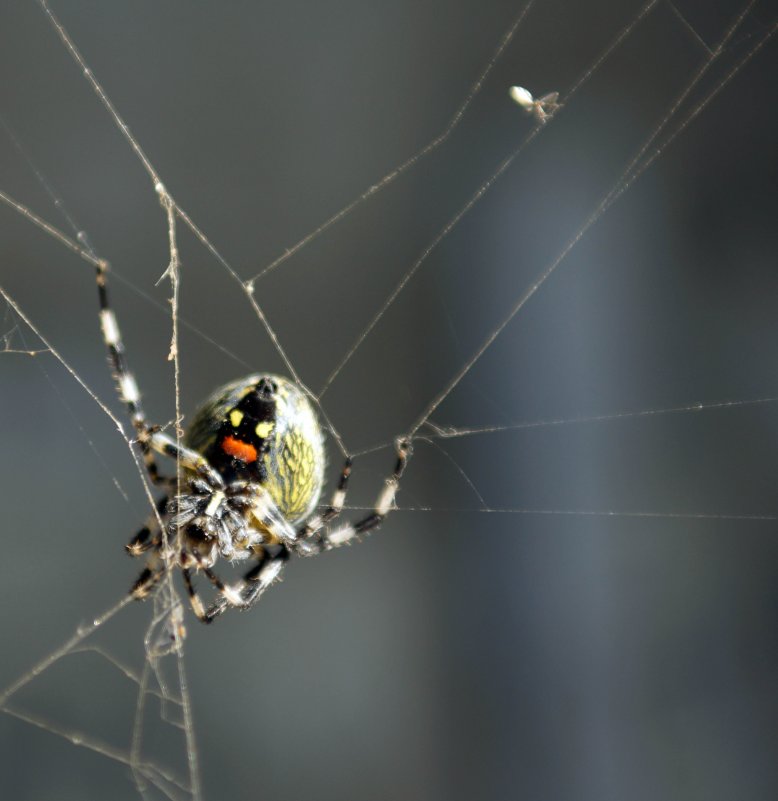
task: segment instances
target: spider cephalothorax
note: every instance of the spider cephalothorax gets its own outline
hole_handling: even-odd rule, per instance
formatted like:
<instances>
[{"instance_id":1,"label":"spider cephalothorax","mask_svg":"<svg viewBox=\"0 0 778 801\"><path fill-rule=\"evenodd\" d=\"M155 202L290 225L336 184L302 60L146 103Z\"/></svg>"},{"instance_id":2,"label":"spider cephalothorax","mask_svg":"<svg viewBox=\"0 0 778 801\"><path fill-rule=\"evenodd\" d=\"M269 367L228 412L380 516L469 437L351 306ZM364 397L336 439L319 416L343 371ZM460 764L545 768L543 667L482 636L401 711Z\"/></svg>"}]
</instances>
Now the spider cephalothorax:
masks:
<instances>
[{"instance_id":1,"label":"spider cephalothorax","mask_svg":"<svg viewBox=\"0 0 778 801\"><path fill-rule=\"evenodd\" d=\"M101 326L122 398L129 411L151 482L167 487L173 498L160 501L156 514L126 546L133 557L149 553L147 565L131 589L135 598L147 597L170 567L180 567L194 613L208 623L230 606L248 609L279 576L291 553L307 556L347 544L379 525L393 507L397 488L412 449L409 440L402 438L396 442L396 463L369 515L333 529L329 525L343 510L352 463L347 456L330 503L316 512L324 482L325 454L323 433L309 396L298 384L273 374L254 374L222 386L197 410L181 444L145 420L136 381L127 366L117 321L109 305L106 284L107 265L100 263L97 270ZM236 585L225 584L212 569L219 557L229 561L252 560L254 564ZM217 599L206 609L194 587L192 573L202 573L218 591ZM177 476L161 477L155 461L156 452L177 460Z\"/></svg>"}]
</instances>

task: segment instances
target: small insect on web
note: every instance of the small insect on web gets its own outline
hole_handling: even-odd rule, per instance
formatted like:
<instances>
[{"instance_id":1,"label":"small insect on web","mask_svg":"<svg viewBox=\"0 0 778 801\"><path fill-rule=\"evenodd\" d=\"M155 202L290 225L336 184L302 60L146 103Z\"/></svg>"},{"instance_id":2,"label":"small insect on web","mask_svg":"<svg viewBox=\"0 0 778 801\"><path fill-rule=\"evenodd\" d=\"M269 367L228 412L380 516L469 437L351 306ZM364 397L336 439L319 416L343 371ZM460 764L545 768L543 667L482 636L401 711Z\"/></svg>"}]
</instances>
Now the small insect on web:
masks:
<instances>
[{"instance_id":1,"label":"small insect on web","mask_svg":"<svg viewBox=\"0 0 778 801\"><path fill-rule=\"evenodd\" d=\"M539 124L545 124L562 105L558 102L559 92L554 92L548 93L539 98L535 99L531 93L523 87L515 85L510 88L509 93L512 99L529 115L533 117Z\"/></svg>"}]
</instances>

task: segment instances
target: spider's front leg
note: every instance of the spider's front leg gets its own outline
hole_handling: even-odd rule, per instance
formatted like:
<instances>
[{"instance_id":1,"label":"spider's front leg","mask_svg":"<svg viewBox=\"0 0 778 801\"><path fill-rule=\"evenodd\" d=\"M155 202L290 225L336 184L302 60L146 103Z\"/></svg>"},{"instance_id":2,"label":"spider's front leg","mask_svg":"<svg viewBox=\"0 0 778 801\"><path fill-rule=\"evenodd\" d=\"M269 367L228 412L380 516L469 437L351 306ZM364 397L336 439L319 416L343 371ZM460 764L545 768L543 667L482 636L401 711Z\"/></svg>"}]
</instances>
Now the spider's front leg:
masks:
<instances>
[{"instance_id":1,"label":"spider's front leg","mask_svg":"<svg viewBox=\"0 0 778 801\"><path fill-rule=\"evenodd\" d=\"M208 484L214 492L224 489L225 483L218 471L211 466L202 454L185 446L158 429L149 428L146 434L138 439L144 451L150 449L175 460L179 468L194 474ZM176 484L176 480L171 481Z\"/></svg>"}]
</instances>

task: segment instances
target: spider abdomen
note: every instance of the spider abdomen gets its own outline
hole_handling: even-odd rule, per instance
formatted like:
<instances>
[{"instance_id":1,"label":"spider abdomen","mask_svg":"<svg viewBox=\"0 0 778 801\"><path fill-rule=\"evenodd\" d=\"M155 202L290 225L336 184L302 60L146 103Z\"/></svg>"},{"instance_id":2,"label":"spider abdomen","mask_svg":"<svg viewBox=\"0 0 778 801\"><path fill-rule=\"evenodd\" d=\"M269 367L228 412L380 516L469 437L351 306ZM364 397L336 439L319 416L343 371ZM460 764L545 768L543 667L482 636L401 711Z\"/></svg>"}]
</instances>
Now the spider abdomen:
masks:
<instances>
[{"instance_id":1,"label":"spider abdomen","mask_svg":"<svg viewBox=\"0 0 778 801\"><path fill-rule=\"evenodd\" d=\"M253 374L220 387L197 410L185 438L186 445L202 454L228 485L238 481L259 484L268 492L283 517L292 525L305 519L313 512L322 490L326 458L321 428L312 405L305 393L294 383L280 376L269 374Z\"/></svg>"}]
</instances>

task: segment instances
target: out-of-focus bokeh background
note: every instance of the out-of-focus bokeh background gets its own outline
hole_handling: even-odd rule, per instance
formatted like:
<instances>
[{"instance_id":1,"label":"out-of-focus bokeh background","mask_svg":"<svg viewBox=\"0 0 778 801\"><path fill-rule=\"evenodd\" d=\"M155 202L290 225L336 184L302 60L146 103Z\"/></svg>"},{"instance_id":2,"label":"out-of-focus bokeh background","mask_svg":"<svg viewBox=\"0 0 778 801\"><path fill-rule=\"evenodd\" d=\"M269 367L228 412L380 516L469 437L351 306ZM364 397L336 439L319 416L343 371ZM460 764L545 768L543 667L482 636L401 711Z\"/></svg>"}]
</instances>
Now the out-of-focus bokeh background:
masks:
<instances>
[{"instance_id":1,"label":"out-of-focus bokeh background","mask_svg":"<svg viewBox=\"0 0 778 801\"><path fill-rule=\"evenodd\" d=\"M208 629L187 616L186 666L205 798L616 801L774 799L778 790L778 448L778 403L753 401L778 396L775 243L775 104L769 101L775 45L768 43L578 244L431 419L440 427L506 426L557 419L567 422L417 444L395 515L360 546L290 565L286 579L249 614L231 614ZM523 5L499 0L324 2L310 3L56 3L54 7L168 187L245 281L443 131ZM352 452L387 443L410 425L582 226L744 5L738 1L658 3L431 255L322 397L324 408ZM465 202L532 130L532 123L506 96L510 84L566 95L642 7L631 0L537 0L454 133L419 164L256 284L255 294L299 374L317 392L403 276ZM2 490L2 687L7 685L124 593L140 568L121 549L149 511L128 450L109 419L52 356L0 353L0 486ZM168 308L166 223L147 178L34 2L10 1L0 24L0 113L98 250L114 266L113 299L151 420L167 423L175 417ZM45 726L0 715L3 791L13 799L137 798L129 767L70 741L89 736L129 758L138 686L94 651L70 655L13 697L8 706ZM12 211L0 208L0 282L91 389L120 414L98 332L92 270ZM239 284L182 230L181 382L186 415L219 383L254 370L286 371ZM61 228L67 225L9 139L0 137L0 187ZM107 653L140 671L151 605L124 610L95 639ZM690 98L691 106L712 91L773 23L767 3L759 3ZM163 723L152 700L142 727L144 754L182 774L187 770L180 731ZM369 506L393 460L386 449L356 461L353 502ZM8 348L42 347L3 302L0 313ZM574 419L728 402L738 405L583 422Z\"/></svg>"}]
</instances>

